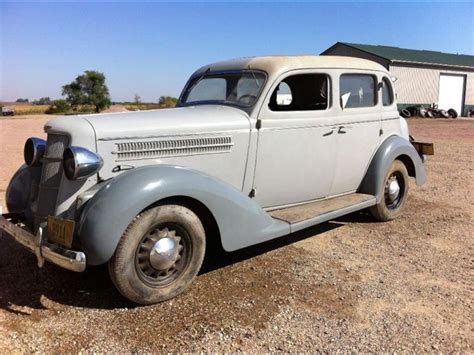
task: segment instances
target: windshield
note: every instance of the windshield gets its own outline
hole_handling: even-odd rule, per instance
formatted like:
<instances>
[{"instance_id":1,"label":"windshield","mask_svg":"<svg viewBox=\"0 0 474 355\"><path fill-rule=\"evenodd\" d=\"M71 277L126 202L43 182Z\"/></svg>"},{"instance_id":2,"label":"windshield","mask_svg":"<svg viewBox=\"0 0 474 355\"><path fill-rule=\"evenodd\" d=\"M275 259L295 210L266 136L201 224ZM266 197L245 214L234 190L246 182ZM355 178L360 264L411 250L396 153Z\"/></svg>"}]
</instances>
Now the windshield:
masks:
<instances>
[{"instance_id":1,"label":"windshield","mask_svg":"<svg viewBox=\"0 0 474 355\"><path fill-rule=\"evenodd\" d=\"M181 104L218 103L223 103L248 107L253 105L257 100L265 81L265 76L262 72L254 71L241 71L243 72L221 73L214 73L204 74L193 79L187 87L181 100Z\"/></svg>"}]
</instances>

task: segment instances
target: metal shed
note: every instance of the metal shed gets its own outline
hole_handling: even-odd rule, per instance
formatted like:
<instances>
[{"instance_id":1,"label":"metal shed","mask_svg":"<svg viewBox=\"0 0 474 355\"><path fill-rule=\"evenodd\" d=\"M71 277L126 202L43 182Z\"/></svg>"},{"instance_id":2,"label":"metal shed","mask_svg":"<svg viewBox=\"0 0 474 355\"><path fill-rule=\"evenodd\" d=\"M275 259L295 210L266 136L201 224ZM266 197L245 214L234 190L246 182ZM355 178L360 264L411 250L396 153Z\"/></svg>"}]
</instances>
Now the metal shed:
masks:
<instances>
[{"instance_id":1,"label":"metal shed","mask_svg":"<svg viewBox=\"0 0 474 355\"><path fill-rule=\"evenodd\" d=\"M395 47L338 42L320 54L323 55L335 55L357 57L372 60L386 67L396 79L394 86L400 108L411 106L428 106L433 103L438 104L439 108L446 109L453 108L462 115L467 115L468 110L474 110L474 56L468 55L454 54L432 51L407 49Z\"/></svg>"}]
</instances>

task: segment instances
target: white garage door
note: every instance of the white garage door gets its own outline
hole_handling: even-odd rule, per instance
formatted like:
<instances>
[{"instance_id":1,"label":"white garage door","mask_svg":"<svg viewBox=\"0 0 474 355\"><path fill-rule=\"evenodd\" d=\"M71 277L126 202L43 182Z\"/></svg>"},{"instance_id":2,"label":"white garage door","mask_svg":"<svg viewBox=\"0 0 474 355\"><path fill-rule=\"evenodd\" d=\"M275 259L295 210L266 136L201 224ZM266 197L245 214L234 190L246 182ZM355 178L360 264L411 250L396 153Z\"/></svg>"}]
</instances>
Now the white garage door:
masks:
<instances>
[{"instance_id":1,"label":"white garage door","mask_svg":"<svg viewBox=\"0 0 474 355\"><path fill-rule=\"evenodd\" d=\"M464 83L465 77L461 75L454 75L440 74L439 93L438 108L447 110L451 108L455 109L460 116L462 113L462 106L464 94Z\"/></svg>"}]
</instances>

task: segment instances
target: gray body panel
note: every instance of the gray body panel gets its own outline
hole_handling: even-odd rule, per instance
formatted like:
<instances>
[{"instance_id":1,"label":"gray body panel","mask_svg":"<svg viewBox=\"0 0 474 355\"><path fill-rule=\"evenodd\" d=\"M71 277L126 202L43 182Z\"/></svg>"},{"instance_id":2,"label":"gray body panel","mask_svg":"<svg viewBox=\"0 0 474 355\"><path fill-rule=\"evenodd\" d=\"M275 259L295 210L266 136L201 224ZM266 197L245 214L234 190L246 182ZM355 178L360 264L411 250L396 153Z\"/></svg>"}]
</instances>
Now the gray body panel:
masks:
<instances>
[{"instance_id":1,"label":"gray body panel","mask_svg":"<svg viewBox=\"0 0 474 355\"><path fill-rule=\"evenodd\" d=\"M99 154L104 160L104 167L86 180L67 181L61 169L61 153L49 164L58 167L57 194L33 201L28 208L34 213L36 207L51 202L52 208L44 214L77 220L75 246L87 254L87 262L91 265L103 264L109 260L128 225L140 212L166 198L183 197L194 199L207 207L217 223L220 239L225 250L232 251L272 239L373 205L382 199L384 177L393 160L401 157L418 184L423 184L426 178L421 158L410 143L407 122L399 117L395 100L389 105L383 106L382 91L377 90L376 106L344 109L340 104L339 79L345 73L365 73L376 77L379 82L385 77L389 78L387 70L377 64L369 61L344 57L285 57L247 58L207 65L196 71L191 78L199 76L207 70L259 70L267 73L267 80L255 105L247 110L216 104L208 104L142 112L113 113L56 118L44 126L49 138L64 139L64 144L83 147ZM270 96L283 78L301 73L323 73L330 78L330 101L327 110L269 112ZM290 222L272 217L268 210L286 208L292 205L305 204L357 192L372 195L366 200L309 216L299 221ZM321 145L323 138L331 144Z\"/></svg>"},{"instance_id":2,"label":"gray body panel","mask_svg":"<svg viewBox=\"0 0 474 355\"><path fill-rule=\"evenodd\" d=\"M413 164L414 171L410 172L410 167L407 167L409 174L415 177L417 185L421 185L425 183L426 179L426 175L423 163L418 153L408 140L399 136L390 136L380 146L372 160L358 191L364 193L375 195L377 199L377 203L380 202L383 195L384 182L384 178L393 161L398 158L406 159L408 158Z\"/></svg>"},{"instance_id":3,"label":"gray body panel","mask_svg":"<svg viewBox=\"0 0 474 355\"><path fill-rule=\"evenodd\" d=\"M107 262L113 254L119 240L130 222L144 209L160 200L175 196L185 196L199 201L205 205L213 215L218 225L222 243L225 250L232 251L290 233L290 227L288 223L272 218L254 201L227 183L197 171L176 166L162 165L156 165L137 168L124 173L106 183L86 205L81 216L78 236L81 249L86 253L88 264L97 265Z\"/></svg>"}]
</instances>

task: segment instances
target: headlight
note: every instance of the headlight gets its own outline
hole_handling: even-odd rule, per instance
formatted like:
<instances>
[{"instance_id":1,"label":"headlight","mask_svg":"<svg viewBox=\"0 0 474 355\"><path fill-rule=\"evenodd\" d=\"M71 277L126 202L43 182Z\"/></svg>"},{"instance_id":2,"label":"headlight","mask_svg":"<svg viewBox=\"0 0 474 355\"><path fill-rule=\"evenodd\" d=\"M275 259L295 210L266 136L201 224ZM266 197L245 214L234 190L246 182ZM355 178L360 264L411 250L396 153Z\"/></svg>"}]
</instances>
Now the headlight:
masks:
<instances>
[{"instance_id":1,"label":"headlight","mask_svg":"<svg viewBox=\"0 0 474 355\"><path fill-rule=\"evenodd\" d=\"M63 166L66 177L71 180L81 179L86 178L92 175L101 169L103 165L103 161L101 157L93 152L87 149L80 147L76 147L72 146L67 148L64 152L63 157Z\"/></svg>"},{"instance_id":2,"label":"headlight","mask_svg":"<svg viewBox=\"0 0 474 355\"><path fill-rule=\"evenodd\" d=\"M24 148L24 157L25 163L29 166L39 166L41 163L41 159L45 151L46 141L42 139L33 137L27 139Z\"/></svg>"}]
</instances>

